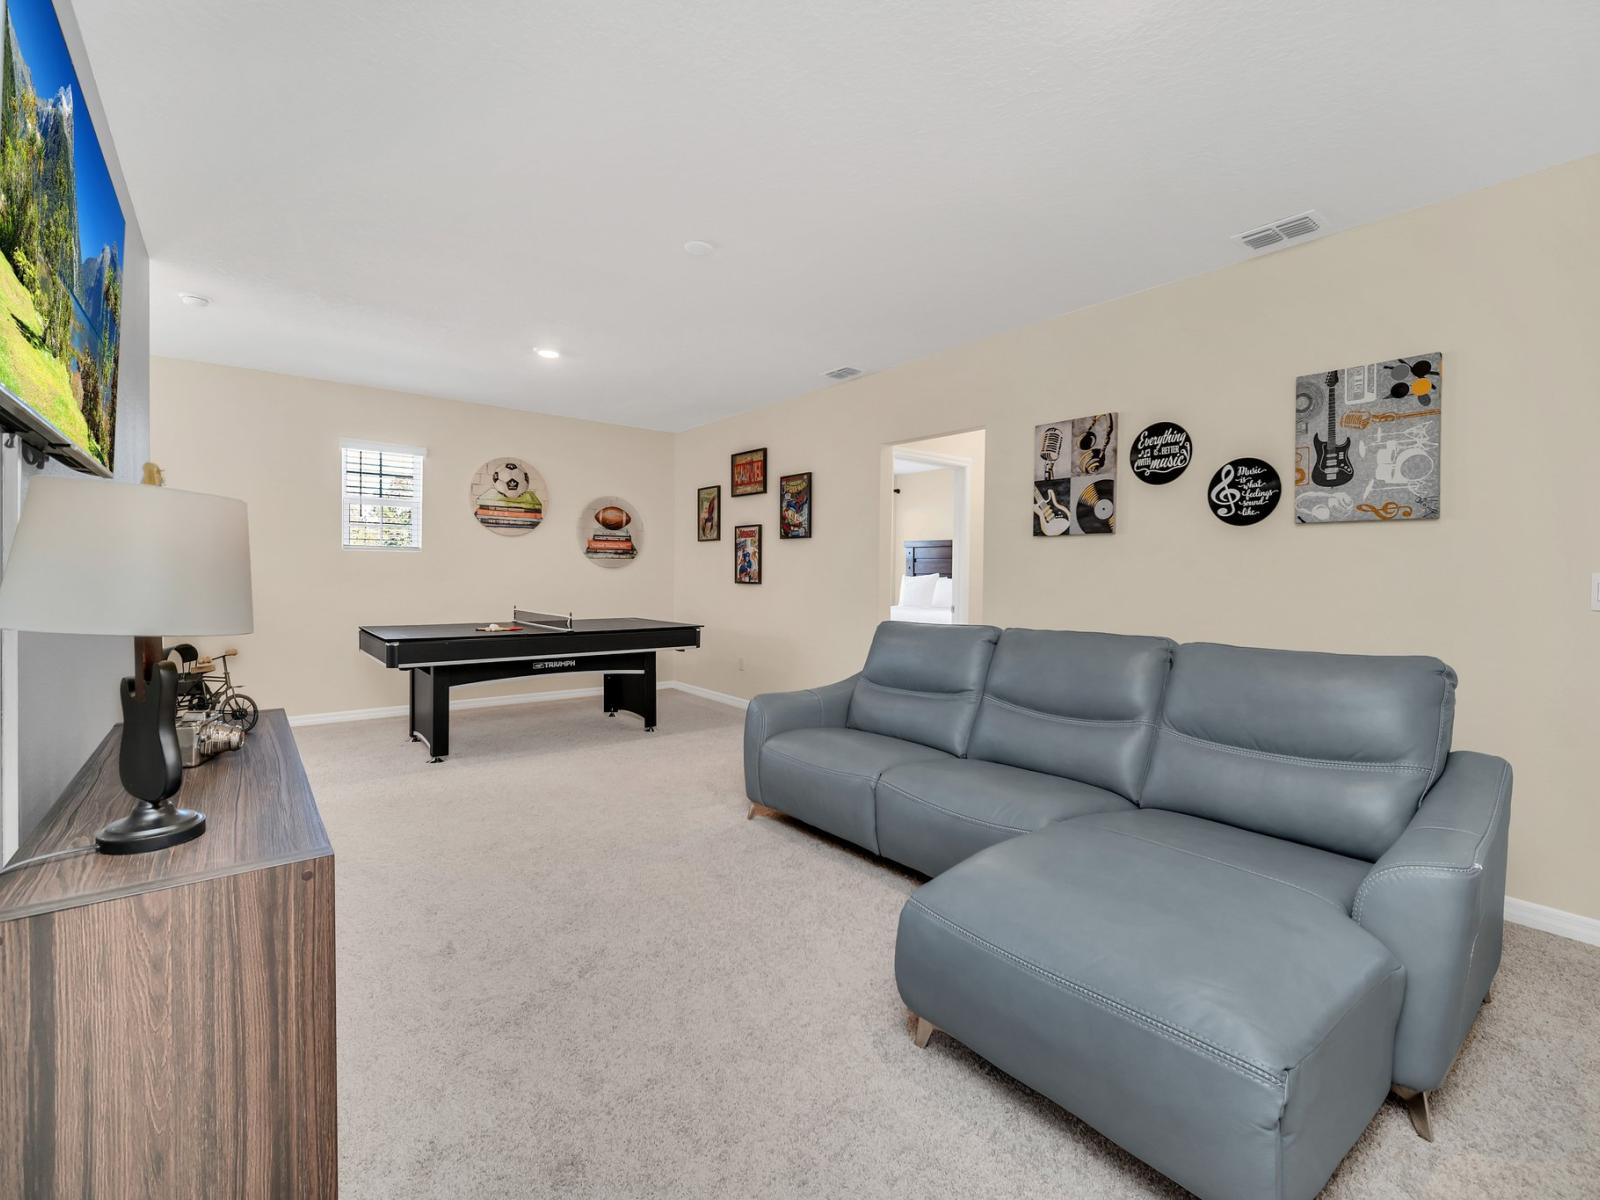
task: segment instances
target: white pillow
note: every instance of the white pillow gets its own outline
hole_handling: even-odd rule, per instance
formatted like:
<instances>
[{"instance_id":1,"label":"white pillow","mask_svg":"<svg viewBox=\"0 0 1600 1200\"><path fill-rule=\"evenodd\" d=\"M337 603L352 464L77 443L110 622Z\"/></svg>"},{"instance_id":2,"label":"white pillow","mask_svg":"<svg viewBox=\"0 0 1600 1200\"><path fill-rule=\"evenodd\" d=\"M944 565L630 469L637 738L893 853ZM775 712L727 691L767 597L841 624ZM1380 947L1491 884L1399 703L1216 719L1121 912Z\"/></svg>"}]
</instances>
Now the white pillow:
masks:
<instances>
[{"instance_id":1,"label":"white pillow","mask_svg":"<svg viewBox=\"0 0 1600 1200\"><path fill-rule=\"evenodd\" d=\"M953 608L954 604L953 591L953 579L949 577L938 576L934 590L931 603L932 607L942 609Z\"/></svg>"},{"instance_id":2,"label":"white pillow","mask_svg":"<svg viewBox=\"0 0 1600 1200\"><path fill-rule=\"evenodd\" d=\"M900 605L912 607L932 607L933 597L938 577L931 575L914 576L908 575L903 577L900 594Z\"/></svg>"}]
</instances>

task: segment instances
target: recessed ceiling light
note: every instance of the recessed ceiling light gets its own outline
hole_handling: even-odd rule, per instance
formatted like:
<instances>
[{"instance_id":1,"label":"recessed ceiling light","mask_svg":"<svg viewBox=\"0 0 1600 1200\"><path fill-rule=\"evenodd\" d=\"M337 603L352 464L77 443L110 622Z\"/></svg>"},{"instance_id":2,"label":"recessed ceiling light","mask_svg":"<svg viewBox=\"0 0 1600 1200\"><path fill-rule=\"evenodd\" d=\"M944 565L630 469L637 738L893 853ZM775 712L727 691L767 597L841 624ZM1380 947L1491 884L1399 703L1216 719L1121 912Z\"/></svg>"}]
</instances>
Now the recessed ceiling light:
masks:
<instances>
[{"instance_id":1,"label":"recessed ceiling light","mask_svg":"<svg viewBox=\"0 0 1600 1200\"><path fill-rule=\"evenodd\" d=\"M702 240L691 240L684 243L683 248L688 255L696 257L704 257L713 254L716 248L713 244Z\"/></svg>"},{"instance_id":2,"label":"recessed ceiling light","mask_svg":"<svg viewBox=\"0 0 1600 1200\"><path fill-rule=\"evenodd\" d=\"M552 348L537 348L535 352L539 357L550 360L557 359L561 356L559 350Z\"/></svg>"},{"instance_id":3,"label":"recessed ceiling light","mask_svg":"<svg viewBox=\"0 0 1600 1200\"><path fill-rule=\"evenodd\" d=\"M178 297L183 304L190 307L202 308L210 305L210 299L206 296L190 292L181 292Z\"/></svg>"}]
</instances>

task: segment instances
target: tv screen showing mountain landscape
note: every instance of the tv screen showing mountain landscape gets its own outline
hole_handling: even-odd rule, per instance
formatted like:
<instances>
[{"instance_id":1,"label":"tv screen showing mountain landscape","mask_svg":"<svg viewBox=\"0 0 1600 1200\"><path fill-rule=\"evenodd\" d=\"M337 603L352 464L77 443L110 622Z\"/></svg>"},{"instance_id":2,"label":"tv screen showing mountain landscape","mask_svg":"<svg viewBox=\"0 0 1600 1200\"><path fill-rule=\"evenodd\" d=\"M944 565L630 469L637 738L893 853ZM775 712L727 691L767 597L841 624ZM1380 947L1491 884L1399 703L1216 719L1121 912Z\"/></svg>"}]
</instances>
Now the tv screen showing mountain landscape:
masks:
<instances>
[{"instance_id":1,"label":"tv screen showing mountain landscape","mask_svg":"<svg viewBox=\"0 0 1600 1200\"><path fill-rule=\"evenodd\" d=\"M125 221L51 0L0 0L5 12L3 74L0 83L0 386L109 470L113 463Z\"/></svg>"}]
</instances>

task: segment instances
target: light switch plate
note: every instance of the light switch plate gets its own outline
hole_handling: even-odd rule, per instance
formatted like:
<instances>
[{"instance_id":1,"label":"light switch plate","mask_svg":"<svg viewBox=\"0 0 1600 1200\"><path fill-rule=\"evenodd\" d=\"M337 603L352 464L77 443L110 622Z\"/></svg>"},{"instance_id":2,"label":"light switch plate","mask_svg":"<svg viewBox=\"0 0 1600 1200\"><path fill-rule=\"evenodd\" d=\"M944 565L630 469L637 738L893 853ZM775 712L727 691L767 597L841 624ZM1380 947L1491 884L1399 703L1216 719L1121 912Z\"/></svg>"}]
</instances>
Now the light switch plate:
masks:
<instances>
[{"instance_id":1,"label":"light switch plate","mask_svg":"<svg viewBox=\"0 0 1600 1200\"><path fill-rule=\"evenodd\" d=\"M1600 571L1592 575L1591 586L1591 609L1594 611L1600 611Z\"/></svg>"}]
</instances>

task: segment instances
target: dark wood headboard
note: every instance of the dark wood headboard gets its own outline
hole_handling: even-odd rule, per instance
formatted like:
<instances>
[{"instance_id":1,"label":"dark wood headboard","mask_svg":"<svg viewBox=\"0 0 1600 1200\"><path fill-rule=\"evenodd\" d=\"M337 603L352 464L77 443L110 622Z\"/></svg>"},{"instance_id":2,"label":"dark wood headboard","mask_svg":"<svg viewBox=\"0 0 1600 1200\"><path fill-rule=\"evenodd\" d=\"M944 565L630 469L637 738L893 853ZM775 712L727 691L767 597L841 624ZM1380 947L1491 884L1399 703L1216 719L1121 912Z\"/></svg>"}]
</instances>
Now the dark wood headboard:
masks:
<instances>
[{"instance_id":1,"label":"dark wood headboard","mask_svg":"<svg viewBox=\"0 0 1600 1200\"><path fill-rule=\"evenodd\" d=\"M906 558L906 574L911 575L935 574L953 577L953 544L951 540L941 540L908 540L904 542Z\"/></svg>"}]
</instances>

